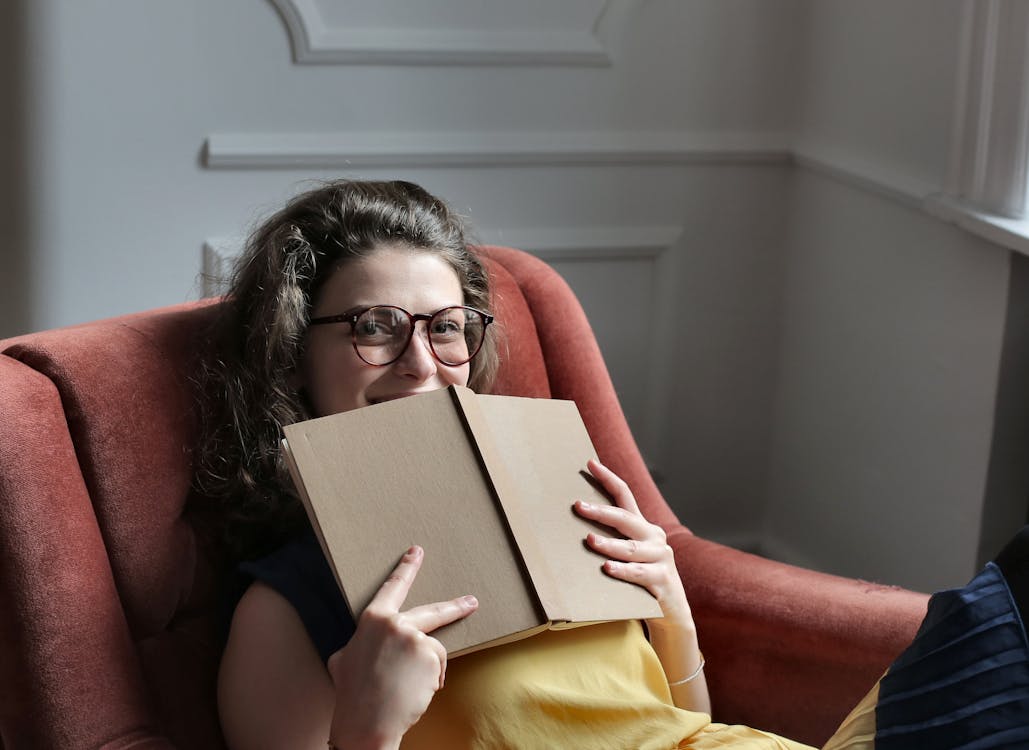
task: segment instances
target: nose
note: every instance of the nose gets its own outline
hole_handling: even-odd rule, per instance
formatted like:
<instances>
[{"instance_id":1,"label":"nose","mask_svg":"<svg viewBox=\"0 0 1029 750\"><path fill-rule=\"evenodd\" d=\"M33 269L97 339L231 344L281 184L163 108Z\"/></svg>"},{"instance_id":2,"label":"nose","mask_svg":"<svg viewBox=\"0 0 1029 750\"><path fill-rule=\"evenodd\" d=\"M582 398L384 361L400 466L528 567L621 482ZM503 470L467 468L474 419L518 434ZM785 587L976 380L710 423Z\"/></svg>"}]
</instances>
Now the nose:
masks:
<instances>
[{"instance_id":1,"label":"nose","mask_svg":"<svg viewBox=\"0 0 1029 750\"><path fill-rule=\"evenodd\" d=\"M433 354L429 345L425 321L420 321L415 326L414 332L407 348L401 356L394 364L400 374L414 378L421 382L431 378L437 371L437 361Z\"/></svg>"}]
</instances>

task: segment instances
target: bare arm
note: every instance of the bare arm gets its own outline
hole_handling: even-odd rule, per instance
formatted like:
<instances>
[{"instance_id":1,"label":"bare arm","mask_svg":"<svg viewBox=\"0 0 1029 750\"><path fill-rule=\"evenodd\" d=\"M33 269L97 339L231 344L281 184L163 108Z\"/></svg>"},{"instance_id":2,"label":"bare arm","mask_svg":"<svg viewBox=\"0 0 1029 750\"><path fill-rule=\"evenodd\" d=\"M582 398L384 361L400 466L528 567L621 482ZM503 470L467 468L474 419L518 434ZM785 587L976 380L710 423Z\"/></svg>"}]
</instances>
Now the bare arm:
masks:
<instances>
[{"instance_id":1,"label":"bare arm","mask_svg":"<svg viewBox=\"0 0 1029 750\"><path fill-rule=\"evenodd\" d=\"M218 702L222 727L229 747L238 750L277 750L281 748L325 750L334 704L333 684L295 609L281 594L260 583L254 583L247 591L236 608L226 649L221 662L218 685Z\"/></svg>"},{"instance_id":2,"label":"bare arm","mask_svg":"<svg viewBox=\"0 0 1029 750\"><path fill-rule=\"evenodd\" d=\"M681 708L711 714L711 703L703 672L696 628L680 577L676 568L672 549L667 545L664 531L643 517L627 484L599 462L591 461L588 468L615 500L615 506L576 504L579 515L612 527L627 538L616 539L593 533L588 535L587 542L591 548L608 559L603 566L608 575L646 587L659 602L664 617L647 621L651 642L665 672L674 703Z\"/></svg>"}]
</instances>

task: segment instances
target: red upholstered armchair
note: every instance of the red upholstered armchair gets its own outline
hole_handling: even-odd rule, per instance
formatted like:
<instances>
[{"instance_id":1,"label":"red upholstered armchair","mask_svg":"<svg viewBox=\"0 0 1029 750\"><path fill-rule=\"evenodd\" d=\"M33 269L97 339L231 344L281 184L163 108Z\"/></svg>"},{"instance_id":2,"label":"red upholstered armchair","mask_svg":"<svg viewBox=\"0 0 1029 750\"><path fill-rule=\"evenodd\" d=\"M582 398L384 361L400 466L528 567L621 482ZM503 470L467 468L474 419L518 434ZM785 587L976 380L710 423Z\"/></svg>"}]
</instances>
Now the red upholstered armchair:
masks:
<instances>
[{"instance_id":1,"label":"red upholstered armchair","mask_svg":"<svg viewBox=\"0 0 1029 750\"><path fill-rule=\"evenodd\" d=\"M216 308L210 303L194 303L0 341L0 733L3 748L221 748L214 689L219 654L217 556L209 556L184 511L191 483L191 450L197 431L192 380L201 330ZM568 287L549 267L524 252L487 247L496 290L495 308L509 342L497 392L576 400L603 460L630 482L646 515L666 527L699 624L717 721L751 724L816 744L822 742L912 636L925 609L924 595L823 575L771 562L694 537L674 516L648 474L626 424L587 321Z\"/></svg>"}]
</instances>

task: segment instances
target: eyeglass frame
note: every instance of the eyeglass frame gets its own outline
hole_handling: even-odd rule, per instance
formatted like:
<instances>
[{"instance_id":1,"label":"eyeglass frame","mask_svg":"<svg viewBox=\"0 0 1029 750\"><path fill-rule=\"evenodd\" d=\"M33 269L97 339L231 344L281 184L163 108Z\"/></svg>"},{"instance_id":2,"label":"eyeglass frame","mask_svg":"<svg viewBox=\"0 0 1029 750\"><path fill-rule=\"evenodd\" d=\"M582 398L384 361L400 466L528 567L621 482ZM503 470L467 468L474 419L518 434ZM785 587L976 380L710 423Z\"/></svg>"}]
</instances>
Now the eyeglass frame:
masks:
<instances>
[{"instance_id":1,"label":"eyeglass frame","mask_svg":"<svg viewBox=\"0 0 1029 750\"><path fill-rule=\"evenodd\" d=\"M443 360L436 351L432 341L431 332L425 337L430 351L435 359L444 366L457 367L468 363L479 353L485 341L488 326L495 321L494 316L476 308L462 305L450 305L430 313L412 313L401 307L389 304L377 304L357 308L338 314L314 318L308 321L308 326L341 323L349 323L351 331L351 342L359 359L370 366L383 367L393 364L406 353L414 336L417 322L424 319L429 324L433 318L444 311L457 309L471 311L479 315L482 320L482 335L476 349L464 361L457 363L450 363ZM357 340L356 323L362 315L376 308L388 308L397 310L405 314L410 322L410 329L406 340L396 356L386 363L371 363L361 354Z\"/></svg>"}]
</instances>

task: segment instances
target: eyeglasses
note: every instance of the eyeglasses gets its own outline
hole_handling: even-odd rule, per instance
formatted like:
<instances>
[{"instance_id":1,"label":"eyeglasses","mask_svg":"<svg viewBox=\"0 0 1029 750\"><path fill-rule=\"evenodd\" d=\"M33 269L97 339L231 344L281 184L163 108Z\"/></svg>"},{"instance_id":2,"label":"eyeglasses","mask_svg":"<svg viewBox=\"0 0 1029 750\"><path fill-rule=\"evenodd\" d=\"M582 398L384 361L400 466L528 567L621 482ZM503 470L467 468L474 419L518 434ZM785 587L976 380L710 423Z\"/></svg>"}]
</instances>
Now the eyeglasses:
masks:
<instances>
[{"instance_id":1,"label":"eyeglasses","mask_svg":"<svg viewBox=\"0 0 1029 750\"><path fill-rule=\"evenodd\" d=\"M458 366L467 363L478 353L484 341L486 328L494 319L492 315L470 307L458 306L447 307L430 314L412 314L400 307L389 305L378 305L357 309L340 314L315 318L309 321L309 326L337 323L350 323L353 344L358 357L369 365L383 366L391 364L401 357L410 345L417 321L426 320L427 341L431 352L439 362L447 366Z\"/></svg>"}]
</instances>

